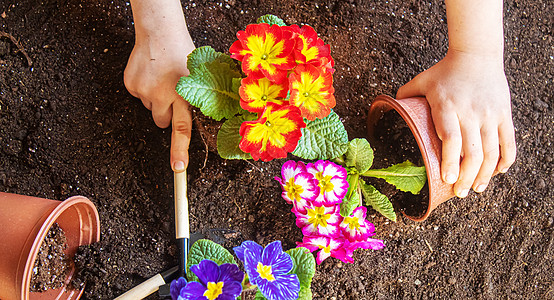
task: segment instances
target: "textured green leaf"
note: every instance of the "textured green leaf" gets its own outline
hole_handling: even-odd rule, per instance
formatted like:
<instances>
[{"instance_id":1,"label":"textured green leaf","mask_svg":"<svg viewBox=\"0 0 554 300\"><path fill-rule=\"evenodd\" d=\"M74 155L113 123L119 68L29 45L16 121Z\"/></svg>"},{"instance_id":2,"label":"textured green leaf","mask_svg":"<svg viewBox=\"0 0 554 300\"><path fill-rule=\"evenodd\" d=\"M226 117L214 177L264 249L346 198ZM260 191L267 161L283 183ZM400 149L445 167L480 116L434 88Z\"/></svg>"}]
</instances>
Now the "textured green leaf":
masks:
<instances>
[{"instance_id":1,"label":"textured green leaf","mask_svg":"<svg viewBox=\"0 0 554 300\"><path fill-rule=\"evenodd\" d=\"M398 189L405 192L410 192L414 194L418 194L425 184L427 180L425 166L417 167L409 161L405 161L405 162L388 167L389 168L369 170L361 175L374 177L383 179L390 184L394 185Z\"/></svg>"},{"instance_id":2,"label":"textured green leaf","mask_svg":"<svg viewBox=\"0 0 554 300\"><path fill-rule=\"evenodd\" d=\"M372 207L378 212L392 221L396 222L396 214L394 210L393 206L389 199L383 194L380 193L376 188L371 185L366 184L361 177L359 182L362 193L365 199L365 204Z\"/></svg>"},{"instance_id":3,"label":"textured green leaf","mask_svg":"<svg viewBox=\"0 0 554 300\"><path fill-rule=\"evenodd\" d=\"M293 260L293 269L288 274L295 274L298 276L301 286L309 289L311 285L312 279L315 273L316 266L316 262L313 255L309 250L303 247L297 247L285 252L290 255Z\"/></svg>"},{"instance_id":4,"label":"textured green leaf","mask_svg":"<svg viewBox=\"0 0 554 300\"><path fill-rule=\"evenodd\" d=\"M273 25L286 26L286 23L280 18L274 15L268 14L263 16L262 16L257 19L257 23L266 23L270 25Z\"/></svg>"},{"instance_id":5,"label":"textured green leaf","mask_svg":"<svg viewBox=\"0 0 554 300\"><path fill-rule=\"evenodd\" d=\"M190 270L191 266L199 264L202 260L207 259L211 260L220 265L226 263L237 264L232 254L222 246L212 241L204 239L200 239L192 245L189 251L187 262L187 277L189 281L196 281L198 280L197 276L193 274Z\"/></svg>"},{"instance_id":6,"label":"textured green leaf","mask_svg":"<svg viewBox=\"0 0 554 300\"><path fill-rule=\"evenodd\" d=\"M225 159L251 159L252 157L249 153L245 153L239 148L239 144L241 139L239 132L241 124L245 121L253 120L257 117L253 114L246 114L242 115L236 116L224 122L221 127L217 135L217 146L218 152L221 157Z\"/></svg>"},{"instance_id":7,"label":"textured green leaf","mask_svg":"<svg viewBox=\"0 0 554 300\"><path fill-rule=\"evenodd\" d=\"M237 94L239 94L239 90L241 85L242 78L233 78L232 81L232 91Z\"/></svg>"},{"instance_id":8,"label":"textured green leaf","mask_svg":"<svg viewBox=\"0 0 554 300\"><path fill-rule=\"evenodd\" d=\"M218 121L224 118L229 119L242 110L239 103L240 97L237 93L233 92L233 78L238 78L242 75L237 71L232 69L229 64L214 61L198 65L198 66L189 76L181 77L176 87L176 91L180 95L192 105L199 108L204 115L211 117Z\"/></svg>"},{"instance_id":9,"label":"textured green leaf","mask_svg":"<svg viewBox=\"0 0 554 300\"><path fill-rule=\"evenodd\" d=\"M209 63L215 61L228 64L230 65L232 69L238 70L234 61L229 55L220 52L216 52L212 47L208 46L203 46L196 49L189 54L187 61L187 67L191 73L195 72L197 68L201 65L205 63Z\"/></svg>"},{"instance_id":10,"label":"textured green leaf","mask_svg":"<svg viewBox=\"0 0 554 300\"><path fill-rule=\"evenodd\" d=\"M354 139L349 142L348 147L346 154L346 166L350 167L354 167L361 173L367 172L372 165L374 156L373 151L369 143L366 139Z\"/></svg>"},{"instance_id":11,"label":"textured green leaf","mask_svg":"<svg viewBox=\"0 0 554 300\"><path fill-rule=\"evenodd\" d=\"M347 179L349 186L348 191L340 206L340 212L341 216L345 217L350 216L355 209L360 206L361 202L359 186L359 173L351 174L349 172Z\"/></svg>"},{"instance_id":12,"label":"textured green leaf","mask_svg":"<svg viewBox=\"0 0 554 300\"><path fill-rule=\"evenodd\" d=\"M312 295L311 288L307 288L303 286L301 286L299 293L299 295L298 300L310 300L312 299Z\"/></svg>"},{"instance_id":13,"label":"textured green leaf","mask_svg":"<svg viewBox=\"0 0 554 300\"><path fill-rule=\"evenodd\" d=\"M333 110L329 115L323 119L316 119L313 121L306 121L306 128L301 128L302 136L296 148L292 153L294 155L302 158L311 160L320 159L329 159L338 157L345 153L348 147L348 136L345 128L338 116Z\"/></svg>"}]
</instances>

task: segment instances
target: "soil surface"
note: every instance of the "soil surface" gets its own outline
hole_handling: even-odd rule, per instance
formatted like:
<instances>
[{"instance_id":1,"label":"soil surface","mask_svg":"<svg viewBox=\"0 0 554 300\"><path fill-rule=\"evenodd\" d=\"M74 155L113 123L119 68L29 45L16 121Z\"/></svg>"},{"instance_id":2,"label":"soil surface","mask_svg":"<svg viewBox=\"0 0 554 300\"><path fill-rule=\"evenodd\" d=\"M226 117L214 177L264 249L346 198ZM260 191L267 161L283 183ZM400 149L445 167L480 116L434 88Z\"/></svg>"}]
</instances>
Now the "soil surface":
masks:
<instances>
[{"instance_id":1,"label":"soil surface","mask_svg":"<svg viewBox=\"0 0 554 300\"><path fill-rule=\"evenodd\" d=\"M33 292L40 292L52 289L56 289L62 287L65 281L70 265L70 261L64 252L67 248L67 241L65 233L61 227L56 222L49 230L39 249L32 271L30 290Z\"/></svg>"},{"instance_id":2,"label":"soil surface","mask_svg":"<svg viewBox=\"0 0 554 300\"><path fill-rule=\"evenodd\" d=\"M0 94L0 191L62 200L79 193L94 201L100 213L102 242L90 249L97 272L92 272L93 283L87 285L83 299L111 299L153 275L178 264L173 225L173 175L169 165L170 129L157 129L148 110L124 89L123 72L135 38L129 1L24 0L18 1L0 0ZM553 44L554 2L547 0L520 0L504 3L505 67L511 90L513 114L518 145L518 159L507 174L495 176L486 192L444 202L424 223L415 223L401 215L395 224L370 210L368 217L377 227L377 237L386 241L387 247L380 251L356 251L354 265L327 258L317 269L312 287L314 299L498 299L554 299L554 204L553 99L554 48ZM400 86L441 59L447 51L447 22L443 1L345 1L241 1L181 1L196 46L210 45L225 53L235 39L235 33L264 14L273 13L291 24L311 24L327 44L331 44L335 62L336 111L342 118L351 138L365 137L367 109L378 94L394 95ZM192 232L220 232L221 241L230 244L247 238L263 244L279 239L288 250L302 237L289 207L280 197L280 187L273 177L278 174L283 160L268 163L224 160L209 151L195 128L190 152L191 163L187 172Z\"/></svg>"}]
</instances>

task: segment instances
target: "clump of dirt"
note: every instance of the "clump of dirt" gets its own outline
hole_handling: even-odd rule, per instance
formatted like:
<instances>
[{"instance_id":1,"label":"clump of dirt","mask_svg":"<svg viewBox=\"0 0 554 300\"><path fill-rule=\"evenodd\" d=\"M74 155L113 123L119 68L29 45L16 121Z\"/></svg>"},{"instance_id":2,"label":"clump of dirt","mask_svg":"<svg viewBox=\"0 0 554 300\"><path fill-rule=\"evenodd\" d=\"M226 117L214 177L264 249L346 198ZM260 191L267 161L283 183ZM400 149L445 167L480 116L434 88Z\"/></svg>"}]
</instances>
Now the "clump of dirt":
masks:
<instances>
[{"instance_id":1,"label":"clump of dirt","mask_svg":"<svg viewBox=\"0 0 554 300\"><path fill-rule=\"evenodd\" d=\"M71 265L69 260L64 251L67 249L67 241L64 230L56 223L52 225L40 247L32 271L32 275L30 287L30 292L41 292L62 287L64 283Z\"/></svg>"},{"instance_id":2,"label":"clump of dirt","mask_svg":"<svg viewBox=\"0 0 554 300\"><path fill-rule=\"evenodd\" d=\"M373 168L384 168L407 161L411 162L417 166L424 166L423 158L414 136L406 123L396 111L391 110L383 114L375 129L375 136L371 145L374 149L375 157ZM424 215L428 208L429 200L429 193L427 182L418 195L401 191L381 179L369 179L379 190L392 200L396 210L416 218Z\"/></svg>"}]
</instances>

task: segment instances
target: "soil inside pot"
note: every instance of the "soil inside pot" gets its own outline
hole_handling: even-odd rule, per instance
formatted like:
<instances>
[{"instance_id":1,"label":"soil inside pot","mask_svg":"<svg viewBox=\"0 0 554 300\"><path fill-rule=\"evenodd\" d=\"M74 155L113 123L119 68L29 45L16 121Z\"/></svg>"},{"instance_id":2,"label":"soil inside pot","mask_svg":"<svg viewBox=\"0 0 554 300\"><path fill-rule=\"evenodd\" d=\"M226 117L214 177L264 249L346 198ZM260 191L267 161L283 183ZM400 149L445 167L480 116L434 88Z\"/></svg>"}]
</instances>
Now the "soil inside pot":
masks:
<instances>
[{"instance_id":1,"label":"soil inside pot","mask_svg":"<svg viewBox=\"0 0 554 300\"><path fill-rule=\"evenodd\" d=\"M44 240L41 245L32 270L32 275L30 287L30 292L42 292L51 289L57 289L63 286L70 267L70 262L64 251L67 249L67 241L65 233L61 227L56 223L54 223L49 230Z\"/></svg>"},{"instance_id":2,"label":"soil inside pot","mask_svg":"<svg viewBox=\"0 0 554 300\"><path fill-rule=\"evenodd\" d=\"M379 121L375 129L375 136L370 143L374 150L375 158L373 168L386 168L394 164L401 163L408 160L418 166L424 166L423 159L414 136L406 123L396 111L392 110L385 113ZM418 217L422 216L427 211L429 200L428 184L426 183L418 195L398 190L393 186L380 179L373 179L367 180L374 185L377 189L389 197L395 207L395 211L399 211L403 212L409 216Z\"/></svg>"}]
</instances>

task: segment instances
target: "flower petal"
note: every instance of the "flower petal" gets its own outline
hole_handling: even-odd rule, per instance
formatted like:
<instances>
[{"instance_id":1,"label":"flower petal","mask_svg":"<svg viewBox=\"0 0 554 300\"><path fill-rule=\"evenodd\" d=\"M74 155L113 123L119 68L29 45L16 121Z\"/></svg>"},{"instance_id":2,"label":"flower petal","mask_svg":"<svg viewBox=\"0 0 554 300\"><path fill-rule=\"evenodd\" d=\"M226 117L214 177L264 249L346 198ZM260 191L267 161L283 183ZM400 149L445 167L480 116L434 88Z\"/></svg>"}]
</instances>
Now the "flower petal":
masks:
<instances>
[{"instance_id":1,"label":"flower petal","mask_svg":"<svg viewBox=\"0 0 554 300\"><path fill-rule=\"evenodd\" d=\"M236 299L241 294L242 290L242 286L240 282L234 281L232 282L225 282L223 287L222 290L222 294L216 299L220 300L221 299L226 299L224 298L228 296L232 297L228 299Z\"/></svg>"},{"instance_id":2,"label":"flower petal","mask_svg":"<svg viewBox=\"0 0 554 300\"><path fill-rule=\"evenodd\" d=\"M263 247L255 242L253 241L247 240L242 243L241 246L235 247L233 249L238 258L244 263L244 254L245 250L249 250L253 252L256 256L261 258L262 250L263 252Z\"/></svg>"},{"instance_id":3,"label":"flower petal","mask_svg":"<svg viewBox=\"0 0 554 300\"><path fill-rule=\"evenodd\" d=\"M186 287L181 290L181 292L180 296L184 299L200 299L197 297L203 297L204 294L207 289L205 286L198 282L192 281L187 284Z\"/></svg>"},{"instance_id":4,"label":"flower petal","mask_svg":"<svg viewBox=\"0 0 554 300\"><path fill-rule=\"evenodd\" d=\"M190 270L198 277L200 281L203 285L207 285L208 282L218 282L219 274L220 274L219 267L216 263L208 259L204 259L197 265L191 266Z\"/></svg>"},{"instance_id":5,"label":"flower petal","mask_svg":"<svg viewBox=\"0 0 554 300\"><path fill-rule=\"evenodd\" d=\"M218 281L222 281L226 284L227 284L234 281L235 282L239 282L240 284L244 278L244 274L239 268L236 264L226 263L219 266L220 272L220 276L218 280Z\"/></svg>"},{"instance_id":6,"label":"flower petal","mask_svg":"<svg viewBox=\"0 0 554 300\"><path fill-rule=\"evenodd\" d=\"M246 121L242 123L239 132L242 137L238 147L245 152L250 153L254 160L262 159L264 161L268 161L274 158L282 158L286 157L288 152L294 151L302 134L300 129L306 126L298 108L289 105L285 106L278 106L270 102L258 120L252 121Z\"/></svg>"},{"instance_id":7,"label":"flower petal","mask_svg":"<svg viewBox=\"0 0 554 300\"><path fill-rule=\"evenodd\" d=\"M185 287L187 285L187 281L185 278L181 277L180 276L177 280L173 280L170 285L170 293L173 300L177 300L177 299L180 294L181 289Z\"/></svg>"},{"instance_id":8,"label":"flower petal","mask_svg":"<svg viewBox=\"0 0 554 300\"><path fill-rule=\"evenodd\" d=\"M281 275L275 276L275 281L270 281L262 279L258 285L259 289L266 298L270 300L293 300L298 298L300 289L300 283L298 278L296 274L290 274L286 275Z\"/></svg>"},{"instance_id":9,"label":"flower petal","mask_svg":"<svg viewBox=\"0 0 554 300\"><path fill-rule=\"evenodd\" d=\"M336 104L334 93L332 74L322 69L321 70L311 65L301 65L296 68L294 72L290 74L289 79L290 98L289 100L290 104L296 106L300 109L302 116L311 121L317 118L321 119L329 115L330 111Z\"/></svg>"}]
</instances>

